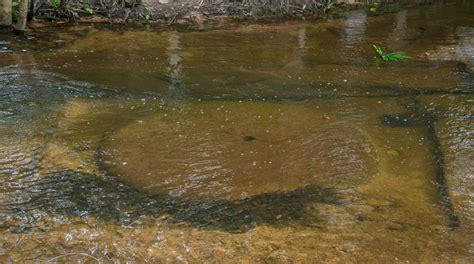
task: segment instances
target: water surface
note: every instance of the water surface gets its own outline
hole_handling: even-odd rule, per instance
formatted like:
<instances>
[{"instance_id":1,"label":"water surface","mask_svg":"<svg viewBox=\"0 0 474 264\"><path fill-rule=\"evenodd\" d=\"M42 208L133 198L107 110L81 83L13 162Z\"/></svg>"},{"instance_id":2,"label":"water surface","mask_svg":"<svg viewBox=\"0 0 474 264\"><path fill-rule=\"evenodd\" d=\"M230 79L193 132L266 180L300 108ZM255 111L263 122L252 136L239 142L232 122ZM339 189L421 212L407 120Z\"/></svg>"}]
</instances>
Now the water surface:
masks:
<instances>
[{"instance_id":1,"label":"water surface","mask_svg":"<svg viewBox=\"0 0 474 264\"><path fill-rule=\"evenodd\" d=\"M360 11L347 14L343 19L315 22L295 22L190 31L145 28L125 30L108 26L83 26L33 29L23 37L0 35L0 261L46 261L223 262L451 262L470 263L474 252L473 161L473 124L474 6L460 3L421 7L383 16L371 17ZM416 59L397 63L383 63L374 58L372 43L389 50L403 50Z\"/></svg>"}]
</instances>

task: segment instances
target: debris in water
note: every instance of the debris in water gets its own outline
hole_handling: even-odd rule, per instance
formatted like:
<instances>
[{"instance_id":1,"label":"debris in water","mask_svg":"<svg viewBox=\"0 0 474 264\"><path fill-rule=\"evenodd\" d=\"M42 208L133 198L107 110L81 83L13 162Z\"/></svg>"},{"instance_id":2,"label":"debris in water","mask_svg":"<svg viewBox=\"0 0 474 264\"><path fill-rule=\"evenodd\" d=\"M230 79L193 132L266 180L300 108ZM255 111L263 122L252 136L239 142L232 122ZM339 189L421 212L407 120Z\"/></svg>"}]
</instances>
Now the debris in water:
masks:
<instances>
[{"instance_id":1,"label":"debris in water","mask_svg":"<svg viewBox=\"0 0 474 264\"><path fill-rule=\"evenodd\" d=\"M247 135L248 136L244 136L243 139L245 141L252 141L256 139L255 137Z\"/></svg>"}]
</instances>

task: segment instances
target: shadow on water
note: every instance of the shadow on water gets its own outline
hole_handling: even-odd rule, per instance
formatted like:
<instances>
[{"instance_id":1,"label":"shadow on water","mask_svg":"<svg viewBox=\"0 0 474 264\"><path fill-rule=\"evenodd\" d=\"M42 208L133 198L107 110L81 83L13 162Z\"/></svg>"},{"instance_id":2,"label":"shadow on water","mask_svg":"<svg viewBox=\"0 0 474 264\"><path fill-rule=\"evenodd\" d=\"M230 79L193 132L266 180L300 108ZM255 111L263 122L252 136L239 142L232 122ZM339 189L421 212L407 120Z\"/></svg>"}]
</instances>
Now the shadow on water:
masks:
<instances>
[{"instance_id":1,"label":"shadow on water","mask_svg":"<svg viewBox=\"0 0 474 264\"><path fill-rule=\"evenodd\" d=\"M341 197L332 189L315 186L309 186L288 192L277 192L264 194L233 201L224 199L204 200L185 199L167 196L145 194L121 183L112 177L99 177L71 171L63 171L32 183L29 192L30 200L22 204L9 204L0 210L13 215L18 219L25 219L37 214L46 213L52 213L61 215L83 217L90 216L94 217L99 221L105 221L119 223L123 225L131 225L142 216L158 217L175 224L183 223L195 227L205 229L220 230L234 233L245 232L259 225L286 226L293 224L302 225L314 225L315 217L314 212L309 212L304 208L311 203L318 203L334 205L342 205ZM19 232L32 228L31 224L20 227L9 226L10 229L15 229Z\"/></svg>"},{"instance_id":2,"label":"shadow on water","mask_svg":"<svg viewBox=\"0 0 474 264\"><path fill-rule=\"evenodd\" d=\"M445 157L435 128L437 120L437 117L427 112L421 110L417 99L413 99L413 103L407 107L407 112L405 113L392 115L383 115L380 120L385 125L391 127L404 127L411 128L416 127L424 129L428 145L431 152L434 165L436 170L434 180L437 189L439 201L446 216L449 222L449 227L454 228L460 226L459 218L455 212L449 192L449 187L446 178L446 168Z\"/></svg>"}]
</instances>

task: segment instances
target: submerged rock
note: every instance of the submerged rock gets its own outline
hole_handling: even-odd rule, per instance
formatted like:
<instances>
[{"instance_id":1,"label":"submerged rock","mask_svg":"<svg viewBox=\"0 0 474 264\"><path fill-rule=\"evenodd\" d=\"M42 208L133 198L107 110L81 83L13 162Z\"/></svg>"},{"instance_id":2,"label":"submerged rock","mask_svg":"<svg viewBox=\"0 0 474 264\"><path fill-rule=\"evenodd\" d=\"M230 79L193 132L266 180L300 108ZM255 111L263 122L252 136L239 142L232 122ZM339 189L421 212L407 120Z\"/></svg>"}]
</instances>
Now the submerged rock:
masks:
<instances>
[{"instance_id":1,"label":"submerged rock","mask_svg":"<svg viewBox=\"0 0 474 264\"><path fill-rule=\"evenodd\" d=\"M94 161L93 153L85 151L78 151L65 144L60 144L58 141L56 144L54 143L47 144L41 156L38 168L39 175L42 177L49 177L53 173L59 171L66 170L80 172L82 173L95 175L97 171Z\"/></svg>"},{"instance_id":2,"label":"submerged rock","mask_svg":"<svg viewBox=\"0 0 474 264\"><path fill-rule=\"evenodd\" d=\"M100 152L100 158L105 168L125 182L140 190L156 194L164 194L174 196L206 197L237 199L244 193L249 196L272 192L293 190L308 185L323 185L329 187L339 187L361 183L371 178L377 171L377 164L375 152L368 139L358 130L347 123L323 119L323 113L305 107L272 103L245 103L212 102L190 104L180 108L154 114L138 123L133 123L113 133L106 139ZM246 140L247 135L252 135L253 141Z\"/></svg>"}]
</instances>

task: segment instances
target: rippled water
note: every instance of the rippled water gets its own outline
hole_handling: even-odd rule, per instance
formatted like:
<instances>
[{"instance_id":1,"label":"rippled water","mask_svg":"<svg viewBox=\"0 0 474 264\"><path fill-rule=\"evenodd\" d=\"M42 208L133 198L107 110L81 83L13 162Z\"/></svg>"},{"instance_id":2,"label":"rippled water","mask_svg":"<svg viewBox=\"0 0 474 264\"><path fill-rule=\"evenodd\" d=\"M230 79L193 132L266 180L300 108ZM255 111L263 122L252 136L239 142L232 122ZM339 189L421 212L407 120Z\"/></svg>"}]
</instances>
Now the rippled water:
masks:
<instances>
[{"instance_id":1,"label":"rippled water","mask_svg":"<svg viewBox=\"0 0 474 264\"><path fill-rule=\"evenodd\" d=\"M34 29L23 36L0 35L0 258L1 262L56 261L109 262L121 260L136 262L472 262L474 252L473 153L473 132L474 8L466 3L422 7L382 16L368 16L362 12L349 13L342 19L317 22L297 22L188 31L145 28L124 30L108 26L83 26ZM416 58L410 61L388 64L375 60L372 48L374 42L389 50L403 50Z\"/></svg>"}]
</instances>

